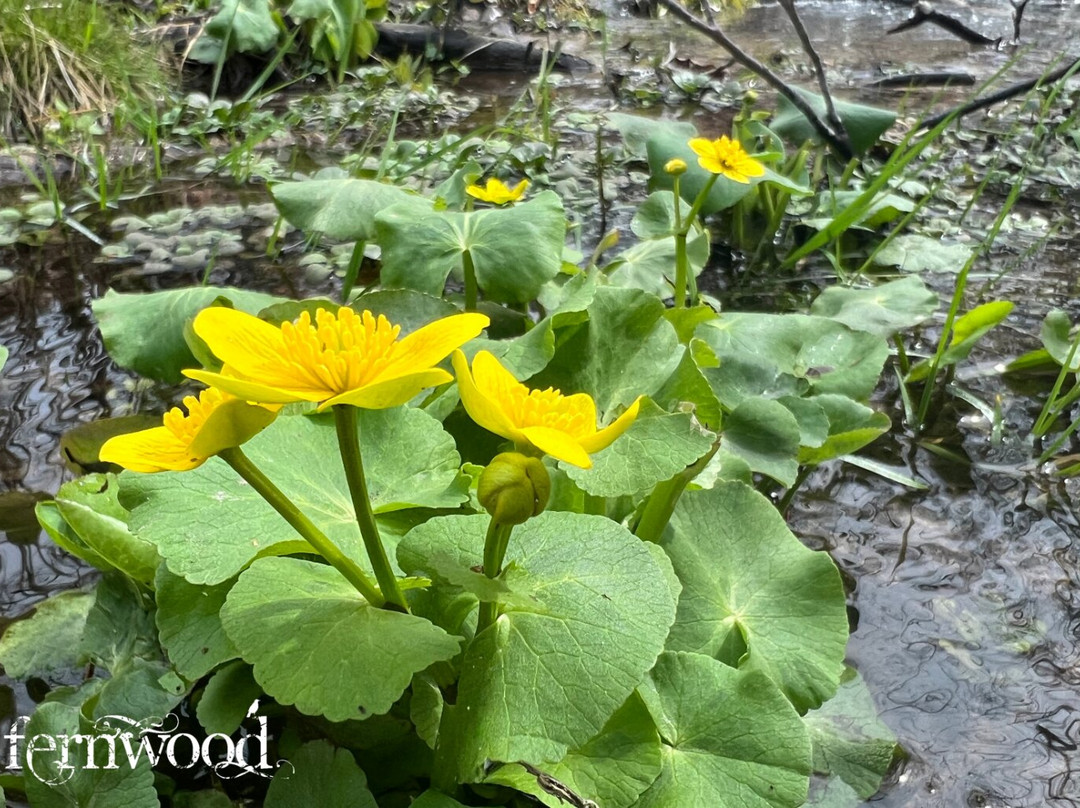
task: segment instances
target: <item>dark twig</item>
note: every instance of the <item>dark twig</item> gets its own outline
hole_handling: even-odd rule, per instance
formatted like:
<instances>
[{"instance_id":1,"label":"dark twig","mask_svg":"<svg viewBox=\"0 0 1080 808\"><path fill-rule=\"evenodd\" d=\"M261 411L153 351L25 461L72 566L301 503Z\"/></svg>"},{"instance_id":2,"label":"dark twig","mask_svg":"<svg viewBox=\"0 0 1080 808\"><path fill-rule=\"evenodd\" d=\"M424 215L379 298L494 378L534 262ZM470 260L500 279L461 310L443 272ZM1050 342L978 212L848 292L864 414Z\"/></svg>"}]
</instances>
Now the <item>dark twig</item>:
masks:
<instances>
[{"instance_id":1,"label":"dark twig","mask_svg":"<svg viewBox=\"0 0 1080 808\"><path fill-rule=\"evenodd\" d=\"M837 112L828 86L822 61L812 42L806 29L795 7L794 0L779 0L781 4L795 29L805 52L808 54L816 74L820 91L825 103L827 118L834 131L843 136L846 142L850 143L845 127Z\"/></svg>"},{"instance_id":2,"label":"dark twig","mask_svg":"<svg viewBox=\"0 0 1080 808\"><path fill-rule=\"evenodd\" d=\"M985 46L998 44L1001 39L992 39L970 28L960 21L937 11L928 2L919 2L915 7L912 17L889 30L888 35L913 28L928 22L938 26L961 39L971 44Z\"/></svg>"},{"instance_id":3,"label":"dark twig","mask_svg":"<svg viewBox=\"0 0 1080 808\"><path fill-rule=\"evenodd\" d=\"M920 131L933 128L950 116L954 116L958 119L973 112L990 107L1024 93L1036 87L1052 84L1068 76L1080 68L1080 57L1073 60L1066 66L1052 72L1033 79L1008 86L999 91L951 109L923 121L919 126Z\"/></svg>"},{"instance_id":4,"label":"dark twig","mask_svg":"<svg viewBox=\"0 0 1080 808\"><path fill-rule=\"evenodd\" d=\"M1021 33L1021 23L1023 15L1029 0L1010 0L1013 10L1014 33L1013 42L1019 42Z\"/></svg>"},{"instance_id":5,"label":"dark twig","mask_svg":"<svg viewBox=\"0 0 1080 808\"><path fill-rule=\"evenodd\" d=\"M854 155L845 135L834 132L821 118L805 99L768 68L743 50L720 29L696 17L684 8L675 0L660 0L661 4L676 16L721 45L738 62L759 76L772 86L806 117L815 131L837 155L848 161Z\"/></svg>"}]
</instances>

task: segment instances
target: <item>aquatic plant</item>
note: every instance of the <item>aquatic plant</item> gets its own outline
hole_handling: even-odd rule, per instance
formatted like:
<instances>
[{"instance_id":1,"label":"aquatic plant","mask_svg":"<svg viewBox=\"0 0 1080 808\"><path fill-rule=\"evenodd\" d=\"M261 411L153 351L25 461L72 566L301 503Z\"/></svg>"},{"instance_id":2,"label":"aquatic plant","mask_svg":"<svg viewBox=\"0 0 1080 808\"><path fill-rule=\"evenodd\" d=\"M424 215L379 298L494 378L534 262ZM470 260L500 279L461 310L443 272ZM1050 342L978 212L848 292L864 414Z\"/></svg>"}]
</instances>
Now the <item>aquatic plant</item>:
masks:
<instances>
[{"instance_id":1,"label":"aquatic plant","mask_svg":"<svg viewBox=\"0 0 1080 808\"><path fill-rule=\"evenodd\" d=\"M855 300L832 301L833 316L719 313L700 303L669 310L653 292L614 285L594 266L568 268L562 257L566 223L559 198L548 190L510 207L458 211L377 181L344 179L279 184L272 190L285 216L381 248L382 287L353 296L346 308L325 300L290 301L215 287L105 297L94 306L108 349L119 364L162 379L183 374L222 389L259 419L254 427L210 429L215 408L168 416L194 461L187 470L153 472L134 454L140 439L113 438L99 456L129 470L80 478L37 507L40 523L61 546L104 571L94 591L57 595L0 640L0 660L14 677L77 661L93 661L100 674L38 709L25 733L46 733L62 717L94 737L109 732L98 717L160 718L187 701L206 735L243 733L247 706L257 697L271 718L268 741L292 766L275 774L264 799L273 808L317 786L350 803L505 804L651 806L725 804L738 792L743 806L801 806L816 770L864 797L874 792L895 751L887 732L851 738L830 719L835 694L862 688L843 667L848 625L841 575L826 554L809 550L793 535L767 494L796 490L807 468L857 451L889 428L889 419L868 405L888 355L885 335L848 325ZM128 806L156 801L149 765L119 771ZM446 281L473 263L482 314L459 311L466 299ZM661 190L641 207L672 238L674 194ZM867 765L822 767L822 750L847 744ZM59 793L97 793L84 764ZM16 787L45 806L41 781L26 773ZM39 644L62 613L65 642ZM891 294L860 303L885 318ZM60 757L39 751L39 770L57 772Z\"/></svg>"}]
</instances>

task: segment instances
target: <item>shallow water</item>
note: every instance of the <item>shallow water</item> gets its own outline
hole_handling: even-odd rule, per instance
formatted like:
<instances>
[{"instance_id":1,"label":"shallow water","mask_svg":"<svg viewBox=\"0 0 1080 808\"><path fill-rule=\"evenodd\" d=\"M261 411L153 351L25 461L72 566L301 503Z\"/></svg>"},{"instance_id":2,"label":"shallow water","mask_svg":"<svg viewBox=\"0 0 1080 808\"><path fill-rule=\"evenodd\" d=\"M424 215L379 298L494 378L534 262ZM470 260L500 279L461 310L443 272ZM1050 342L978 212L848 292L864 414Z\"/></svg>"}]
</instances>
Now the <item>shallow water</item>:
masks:
<instances>
[{"instance_id":1,"label":"shallow water","mask_svg":"<svg viewBox=\"0 0 1080 808\"><path fill-rule=\"evenodd\" d=\"M833 464L813 475L788 514L792 528L812 546L828 550L848 578L856 623L848 656L864 677L884 718L911 756L873 805L937 808L1080 806L1080 518L1076 511L1080 488L1049 479L1031 468L1032 450L1021 440L1034 415L1031 404L992 371L994 363L1035 347L1040 318L1054 305L1080 312L1077 266L1080 238L1069 228L1038 247L1044 219L1077 218L1080 191L1064 186L1050 208L1030 198L1019 212L1036 223L996 253L980 278L1011 270L986 293L1018 302L1017 312L966 363L959 382L989 400L1000 394L1007 427L1002 445L992 445L988 424L966 413L942 412L941 439L971 462L959 464L911 446L906 437L888 436L866 453L924 479L931 490L914 493L852 466ZM151 275L121 264L93 263L99 249L76 234L46 248L0 248L0 265L16 270L16 278L0 285L0 342L12 351L0 382L0 493L0 626L48 594L87 582L88 573L33 530L32 504L66 479L58 439L68 428L92 419L165 406L172 391L133 386L131 376L111 365L94 327L88 303L112 287L125 292L199 283L202 271L171 266ZM863 86L886 71L963 70L982 80L1007 63L1012 52L972 48L929 26L888 38L883 31L909 16L904 5L838 0L800 5L811 35L822 35L821 52L836 85L889 105L903 99L899 91L866 95ZM331 281L300 277L295 254L271 264L250 239L265 222L233 211L246 248L211 272L210 280L288 295L327 292ZM1012 81L1040 74L1056 51L1080 48L1080 3L1033 2L1026 12L1025 43L1036 46L1010 74ZM762 59L777 54L785 75L802 75L802 60L779 6L757 6L729 30ZM670 23L614 17L609 24L611 70L649 70L633 54L663 54L674 29ZM191 181L158 196L122 206L120 213L146 213L185 206L265 204L265 193ZM761 307L782 297L789 281L719 277L714 282L731 306ZM1009 4L980 2L937 6L990 35L1007 35L1012 27ZM563 83L556 92L593 110L615 106L603 76L595 74ZM529 78L472 76L463 85L485 103L502 105L519 94ZM33 707L26 686L0 678L0 731L6 729L4 715L25 714ZM676 39L680 56L721 63L712 45L679 30ZM879 402L899 425L895 391L883 390ZM937 91L911 94L908 108L922 109ZM707 121L712 111L681 109ZM967 94L954 88L939 104ZM931 280L948 292L949 276ZM108 235L107 221L94 228Z\"/></svg>"}]
</instances>

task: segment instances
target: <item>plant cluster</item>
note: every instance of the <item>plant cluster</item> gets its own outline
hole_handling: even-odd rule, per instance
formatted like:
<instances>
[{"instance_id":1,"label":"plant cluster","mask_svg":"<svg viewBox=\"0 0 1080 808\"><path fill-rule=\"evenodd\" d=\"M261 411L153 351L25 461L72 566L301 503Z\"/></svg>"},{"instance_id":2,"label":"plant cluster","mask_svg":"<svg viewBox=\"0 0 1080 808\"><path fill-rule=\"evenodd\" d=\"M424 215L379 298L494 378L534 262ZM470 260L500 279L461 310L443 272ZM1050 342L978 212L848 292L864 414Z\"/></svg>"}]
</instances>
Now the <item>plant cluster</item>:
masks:
<instances>
[{"instance_id":1,"label":"plant cluster","mask_svg":"<svg viewBox=\"0 0 1080 808\"><path fill-rule=\"evenodd\" d=\"M842 580L830 557L802 545L764 491L794 490L813 466L857 451L889 429L889 419L868 404L888 357L887 335L929 317L937 301L913 278L872 290L833 289L812 314L719 313L703 302L693 282L710 248L700 211L718 191L729 206L770 184L804 195L809 191L726 138L678 140L681 155L665 155L655 190L638 209L634 231L673 260L645 289L632 283L633 245L606 265L566 260L566 216L558 195L462 170L429 197L374 180L342 178L279 183L271 190L281 214L300 229L379 248L379 287L360 290L347 276L343 302L280 299L230 288L203 287L139 295L108 294L93 306L107 347L118 364L159 381L193 378L208 386L154 427L105 440L97 460L126 470L84 475L38 506L39 521L58 544L103 571L96 588L51 597L0 639L0 661L17 677L90 662L96 675L49 694L30 720L27 735L71 727L94 737L106 715L156 721L172 711L194 716L203 733L244 736L248 706L257 698L272 720L276 756L294 765L275 774L264 799L272 807L320 789L331 804L454 806L504 804L797 806L806 802L814 773L828 793L863 799L876 790L896 751L856 675L843 666L848 624ZM35 808L93 797L103 805L149 806L204 785L239 798L235 783L207 772L203 782L156 780L148 764L100 775L84 752L69 779L50 787L30 776L4 785L26 794ZM35 762L58 776L68 762L56 755Z\"/></svg>"}]
</instances>

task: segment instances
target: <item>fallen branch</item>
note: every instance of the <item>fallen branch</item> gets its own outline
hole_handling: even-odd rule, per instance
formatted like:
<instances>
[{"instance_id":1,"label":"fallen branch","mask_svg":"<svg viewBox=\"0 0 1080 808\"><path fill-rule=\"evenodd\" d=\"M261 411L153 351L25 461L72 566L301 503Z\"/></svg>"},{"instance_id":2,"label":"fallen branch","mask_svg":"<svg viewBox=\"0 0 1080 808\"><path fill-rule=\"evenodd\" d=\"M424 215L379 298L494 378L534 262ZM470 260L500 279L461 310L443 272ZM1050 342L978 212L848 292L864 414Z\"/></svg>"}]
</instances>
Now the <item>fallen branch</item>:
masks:
<instances>
[{"instance_id":1,"label":"fallen branch","mask_svg":"<svg viewBox=\"0 0 1080 808\"><path fill-rule=\"evenodd\" d=\"M472 35L457 29L444 31L435 26L388 23L375 23L378 34L376 51L382 55L393 58L404 52L425 54L434 49L441 53L443 58L464 62L474 69L500 71L539 70L545 59L558 70L573 71L588 69L591 64L585 60L565 53L554 54L533 42L521 42L510 39L498 39Z\"/></svg>"},{"instance_id":2,"label":"fallen branch","mask_svg":"<svg viewBox=\"0 0 1080 808\"><path fill-rule=\"evenodd\" d=\"M992 39L970 28L960 21L936 10L928 2L919 2L915 7L911 18L888 30L888 35L911 29L926 23L936 25L970 44L984 46L1000 44L1000 38Z\"/></svg>"},{"instance_id":3,"label":"fallen branch","mask_svg":"<svg viewBox=\"0 0 1080 808\"><path fill-rule=\"evenodd\" d=\"M766 66L744 51L719 28L695 16L684 8L675 0L658 0L674 15L722 46L735 60L762 78L782 95L806 117L815 131L837 155L846 160L850 160L853 153L845 131L841 128L838 132L833 130L817 113L804 98Z\"/></svg>"},{"instance_id":4,"label":"fallen branch","mask_svg":"<svg viewBox=\"0 0 1080 808\"><path fill-rule=\"evenodd\" d=\"M1076 57L1071 63L1064 67L1036 78L1011 85L999 91L955 107L921 122L918 129L924 130L933 128L951 116L958 119L973 112L981 110L1002 102L1041 86L1052 84L1069 76L1080 68L1080 57Z\"/></svg>"}]
</instances>

